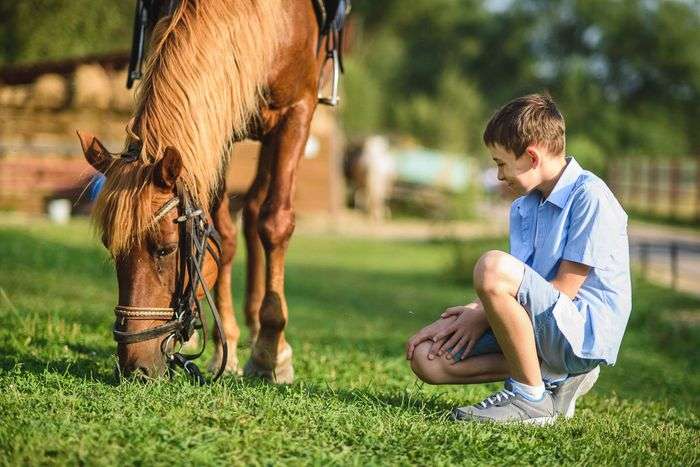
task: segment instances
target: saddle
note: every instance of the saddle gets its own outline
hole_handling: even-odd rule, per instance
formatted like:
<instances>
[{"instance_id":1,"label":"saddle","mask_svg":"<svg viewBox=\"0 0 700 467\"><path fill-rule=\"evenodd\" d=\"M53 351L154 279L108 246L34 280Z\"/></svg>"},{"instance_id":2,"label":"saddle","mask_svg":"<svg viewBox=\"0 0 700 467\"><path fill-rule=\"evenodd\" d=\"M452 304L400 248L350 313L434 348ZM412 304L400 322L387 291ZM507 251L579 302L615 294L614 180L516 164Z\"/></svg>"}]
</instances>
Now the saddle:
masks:
<instances>
[{"instance_id":1,"label":"saddle","mask_svg":"<svg viewBox=\"0 0 700 467\"><path fill-rule=\"evenodd\" d=\"M323 82L323 71L327 62L332 60L331 95L327 97L318 95L319 103L336 107L339 101L338 91L339 77L344 70L342 55L345 20L351 9L351 0L312 0L319 27L318 52L325 40L325 59L319 82ZM142 77L142 67L145 54L145 43L147 35L159 19L172 13L178 4L180 0L137 0L132 41L132 45L126 85L128 90L132 88L134 82Z\"/></svg>"}]
</instances>

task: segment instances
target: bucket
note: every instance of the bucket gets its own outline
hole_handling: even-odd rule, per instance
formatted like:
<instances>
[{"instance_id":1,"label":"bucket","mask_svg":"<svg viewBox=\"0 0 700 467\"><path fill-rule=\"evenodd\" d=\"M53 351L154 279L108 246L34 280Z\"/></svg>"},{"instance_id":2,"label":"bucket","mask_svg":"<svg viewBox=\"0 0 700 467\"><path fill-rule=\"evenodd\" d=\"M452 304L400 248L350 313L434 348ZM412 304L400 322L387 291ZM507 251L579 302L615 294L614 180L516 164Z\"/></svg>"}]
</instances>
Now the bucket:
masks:
<instances>
[{"instance_id":1,"label":"bucket","mask_svg":"<svg viewBox=\"0 0 700 467\"><path fill-rule=\"evenodd\" d=\"M70 220L71 214L71 204L70 200L66 199L55 199L48 202L47 206L48 216L51 221L58 224L66 224Z\"/></svg>"}]
</instances>

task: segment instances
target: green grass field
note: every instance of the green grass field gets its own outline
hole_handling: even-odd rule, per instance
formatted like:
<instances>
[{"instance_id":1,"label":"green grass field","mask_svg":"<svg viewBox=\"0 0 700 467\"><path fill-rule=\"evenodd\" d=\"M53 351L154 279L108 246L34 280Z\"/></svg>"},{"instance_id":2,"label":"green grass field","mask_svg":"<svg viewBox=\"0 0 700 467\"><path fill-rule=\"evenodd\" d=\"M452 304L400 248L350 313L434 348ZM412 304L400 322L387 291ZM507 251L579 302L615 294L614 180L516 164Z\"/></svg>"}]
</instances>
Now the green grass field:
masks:
<instances>
[{"instance_id":1,"label":"green grass field","mask_svg":"<svg viewBox=\"0 0 700 467\"><path fill-rule=\"evenodd\" d=\"M616 367L604 368L595 389L580 401L576 418L544 428L455 424L446 417L452 407L480 400L499 386L433 387L417 382L402 355L406 338L447 306L466 302L474 292L449 277L455 246L448 244L295 237L291 246L288 265L288 298L291 314L288 337L295 351L296 383L286 387L232 377L212 386L195 387L182 377L150 384L116 383L111 329L116 292L113 268L85 221L64 227L42 224L0 228L0 464L77 464L100 465L131 464L468 464L642 464L691 465L700 463L700 329L700 301L639 281L635 283L634 311ZM234 296L239 310L243 283L240 257L235 273ZM461 248L478 250L484 246L475 241ZM245 361L249 349L242 348L240 361Z\"/></svg>"}]
</instances>

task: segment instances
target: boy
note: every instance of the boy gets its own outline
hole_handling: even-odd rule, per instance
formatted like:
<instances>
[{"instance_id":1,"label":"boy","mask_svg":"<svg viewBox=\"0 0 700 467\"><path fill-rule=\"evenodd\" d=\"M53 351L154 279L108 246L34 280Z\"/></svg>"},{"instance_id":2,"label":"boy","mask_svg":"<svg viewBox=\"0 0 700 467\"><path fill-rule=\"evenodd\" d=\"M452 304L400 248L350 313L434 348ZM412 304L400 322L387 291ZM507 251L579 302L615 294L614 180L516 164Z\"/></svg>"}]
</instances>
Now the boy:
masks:
<instances>
[{"instance_id":1,"label":"boy","mask_svg":"<svg viewBox=\"0 0 700 467\"><path fill-rule=\"evenodd\" d=\"M479 404L455 409L452 418L459 420L548 424L561 415L573 417L577 398L588 392L597 379L600 364L614 365L631 308L631 294L626 214L604 182L590 172L583 170L573 158L565 156L565 121L549 95L529 95L514 100L503 107L489 120L483 139L498 168L498 178L521 197L513 202L510 214L510 254L492 250L481 256L474 270L474 284L479 299L468 305L447 309L438 320L419 331L407 342L407 357L415 374L424 381L433 384L466 384L505 380L504 388Z\"/></svg>"}]
</instances>

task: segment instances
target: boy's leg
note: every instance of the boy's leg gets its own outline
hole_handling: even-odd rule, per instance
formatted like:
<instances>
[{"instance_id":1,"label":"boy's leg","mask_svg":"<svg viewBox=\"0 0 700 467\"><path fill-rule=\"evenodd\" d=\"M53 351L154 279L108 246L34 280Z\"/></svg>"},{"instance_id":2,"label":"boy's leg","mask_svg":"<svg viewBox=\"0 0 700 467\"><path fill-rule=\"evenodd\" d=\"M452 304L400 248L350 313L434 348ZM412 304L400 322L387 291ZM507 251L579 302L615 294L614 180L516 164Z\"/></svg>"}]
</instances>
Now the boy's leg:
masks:
<instances>
[{"instance_id":1,"label":"boy's leg","mask_svg":"<svg viewBox=\"0 0 700 467\"><path fill-rule=\"evenodd\" d=\"M491 251L481 257L475 269L474 279L476 288L485 310L491 329L496 336L509 370L511 377L507 379L503 389L476 405L455 409L452 416L457 420L465 420L499 422L503 423L514 422L545 424L553 422L556 418L552 394L544 388L541 375L533 319L518 299L518 294L526 272L526 267L522 262L507 254L499 251Z\"/></svg>"},{"instance_id":2,"label":"boy's leg","mask_svg":"<svg viewBox=\"0 0 700 467\"><path fill-rule=\"evenodd\" d=\"M428 341L420 344L415 348L411 363L411 367L414 373L423 381L430 384L473 384L506 380L508 376L508 364L501 353L494 353L470 357L456 363L452 360L447 360L446 355L428 360L428 353L432 343Z\"/></svg>"},{"instance_id":3,"label":"boy's leg","mask_svg":"<svg viewBox=\"0 0 700 467\"><path fill-rule=\"evenodd\" d=\"M541 386L542 382L533 326L528 313L516 298L525 271L523 263L506 253L498 251L490 251L482 256L475 268L474 279L477 293L482 302L490 325L497 339L509 368L511 377L518 382L531 386Z\"/></svg>"}]
</instances>

